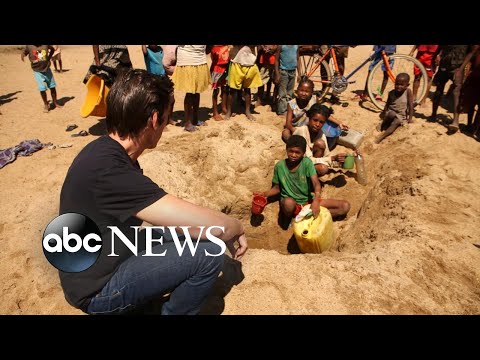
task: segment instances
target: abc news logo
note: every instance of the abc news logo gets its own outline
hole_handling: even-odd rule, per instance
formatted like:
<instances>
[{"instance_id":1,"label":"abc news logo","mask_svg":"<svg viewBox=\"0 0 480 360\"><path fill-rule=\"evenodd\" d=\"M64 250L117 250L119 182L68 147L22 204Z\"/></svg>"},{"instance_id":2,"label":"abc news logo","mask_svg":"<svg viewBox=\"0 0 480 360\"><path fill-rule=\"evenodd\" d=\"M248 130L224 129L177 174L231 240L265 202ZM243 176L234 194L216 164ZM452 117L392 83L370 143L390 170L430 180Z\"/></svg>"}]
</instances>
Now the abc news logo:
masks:
<instances>
[{"instance_id":1,"label":"abc news logo","mask_svg":"<svg viewBox=\"0 0 480 360\"><path fill-rule=\"evenodd\" d=\"M81 214L73 213L67 213L57 217L49 223L44 232L42 243L45 256L50 263L59 270L66 272L80 272L85 270L92 266L98 259L100 255L102 247L102 242L101 233L97 225L89 218Z\"/></svg>"},{"instance_id":2,"label":"abc news logo","mask_svg":"<svg viewBox=\"0 0 480 360\"><path fill-rule=\"evenodd\" d=\"M64 272L75 273L83 271L91 267L99 259L102 249L102 240L101 233L97 225L89 217L76 213L67 213L57 217L49 223L44 232L42 243L44 254L48 261L56 268ZM182 256L187 244L190 251L191 257L195 255L198 244L205 228L200 225L200 232L194 245L189 232L189 226L179 226L185 236L180 239L174 226L168 226L178 254ZM107 226L111 232L111 253L106 256L118 256L115 252L115 240L119 240L131 251L133 255L138 256L138 245L137 241L140 226L131 226L135 231L134 243L115 226ZM163 244L163 236L155 238L154 229L165 231L163 226L145 227L146 250L142 256L166 256L167 250L160 253L153 253L152 248L158 243ZM218 245L220 249L218 253L212 255L205 250L205 256L220 256L227 250L224 241L213 235L211 230L220 230L224 233L224 228L219 226L206 227L205 235L208 240Z\"/></svg>"}]
</instances>

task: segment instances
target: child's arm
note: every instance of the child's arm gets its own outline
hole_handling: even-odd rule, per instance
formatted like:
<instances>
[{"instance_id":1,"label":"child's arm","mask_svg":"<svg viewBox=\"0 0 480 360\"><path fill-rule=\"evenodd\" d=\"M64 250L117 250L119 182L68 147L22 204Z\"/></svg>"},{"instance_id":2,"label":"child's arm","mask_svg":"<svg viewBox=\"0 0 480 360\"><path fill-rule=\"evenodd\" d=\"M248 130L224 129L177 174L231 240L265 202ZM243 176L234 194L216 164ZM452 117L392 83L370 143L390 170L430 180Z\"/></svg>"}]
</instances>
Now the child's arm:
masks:
<instances>
[{"instance_id":1,"label":"child's arm","mask_svg":"<svg viewBox=\"0 0 480 360\"><path fill-rule=\"evenodd\" d=\"M348 130L349 128L349 126L341 121L337 119L332 116L331 116L327 119L330 121L340 126L340 128L344 130Z\"/></svg>"},{"instance_id":2,"label":"child's arm","mask_svg":"<svg viewBox=\"0 0 480 360\"><path fill-rule=\"evenodd\" d=\"M379 117L383 120L384 117L389 107L391 102L391 98L390 93L389 93L386 104L385 105L383 110L380 114Z\"/></svg>"},{"instance_id":3,"label":"child's arm","mask_svg":"<svg viewBox=\"0 0 480 360\"><path fill-rule=\"evenodd\" d=\"M265 192L261 192L261 191L254 192L255 195L261 195L267 197L271 197L280 194L280 188L279 184L274 184L271 189Z\"/></svg>"},{"instance_id":4,"label":"child's arm","mask_svg":"<svg viewBox=\"0 0 480 360\"><path fill-rule=\"evenodd\" d=\"M278 45L277 50L275 54L275 58L274 75L274 82L277 86L280 82L280 73L279 64L281 48L281 45Z\"/></svg>"},{"instance_id":5,"label":"child's arm","mask_svg":"<svg viewBox=\"0 0 480 360\"><path fill-rule=\"evenodd\" d=\"M300 74L301 69L300 66L299 55L300 57L299 52L300 47L301 46L297 45L297 51L296 55L297 65L297 70L296 68L297 72L295 73ZM300 76L297 76L297 78L296 82L299 82L300 80Z\"/></svg>"},{"instance_id":6,"label":"child's arm","mask_svg":"<svg viewBox=\"0 0 480 360\"><path fill-rule=\"evenodd\" d=\"M144 56L148 55L147 54L147 49L146 45L141 45L142 51Z\"/></svg>"},{"instance_id":7,"label":"child's arm","mask_svg":"<svg viewBox=\"0 0 480 360\"><path fill-rule=\"evenodd\" d=\"M463 73L467 64L469 63L473 55L478 51L479 47L479 45L473 45L470 52L467 54L461 66L459 67L455 76L463 76Z\"/></svg>"},{"instance_id":8,"label":"child's arm","mask_svg":"<svg viewBox=\"0 0 480 360\"><path fill-rule=\"evenodd\" d=\"M311 180L313 185L315 194L311 207L311 209L313 213L315 218L317 217L320 211L321 190L321 185L318 178L318 175L315 174L310 177Z\"/></svg>"},{"instance_id":9,"label":"child's arm","mask_svg":"<svg viewBox=\"0 0 480 360\"><path fill-rule=\"evenodd\" d=\"M408 105L407 114L407 119L408 123L412 123L413 122L412 117L413 119L413 112L414 108L413 104L414 100L413 97L413 93L411 89L409 88L406 89L407 93L407 107Z\"/></svg>"},{"instance_id":10,"label":"child's arm","mask_svg":"<svg viewBox=\"0 0 480 360\"><path fill-rule=\"evenodd\" d=\"M292 134L295 130L292 123L293 117L293 111L289 103L287 103L287 107L286 122L285 127L290 130Z\"/></svg>"},{"instance_id":11,"label":"child's arm","mask_svg":"<svg viewBox=\"0 0 480 360\"><path fill-rule=\"evenodd\" d=\"M28 55L28 49L26 48L22 51L21 56L22 63L24 61L24 57Z\"/></svg>"},{"instance_id":12,"label":"child's arm","mask_svg":"<svg viewBox=\"0 0 480 360\"><path fill-rule=\"evenodd\" d=\"M53 55L55 51L55 49L52 45L48 45L47 48L47 59L45 60L50 61L51 59L51 58Z\"/></svg>"},{"instance_id":13,"label":"child's arm","mask_svg":"<svg viewBox=\"0 0 480 360\"><path fill-rule=\"evenodd\" d=\"M435 67L435 68L440 64L441 58L443 51L443 46L441 45L440 44L437 48L437 49L433 56L432 65L436 66Z\"/></svg>"},{"instance_id":14,"label":"child's arm","mask_svg":"<svg viewBox=\"0 0 480 360\"><path fill-rule=\"evenodd\" d=\"M260 70L261 65L260 62L260 58L263 53L265 53L265 45L257 45L256 48L256 54L257 52L255 63Z\"/></svg>"}]
</instances>

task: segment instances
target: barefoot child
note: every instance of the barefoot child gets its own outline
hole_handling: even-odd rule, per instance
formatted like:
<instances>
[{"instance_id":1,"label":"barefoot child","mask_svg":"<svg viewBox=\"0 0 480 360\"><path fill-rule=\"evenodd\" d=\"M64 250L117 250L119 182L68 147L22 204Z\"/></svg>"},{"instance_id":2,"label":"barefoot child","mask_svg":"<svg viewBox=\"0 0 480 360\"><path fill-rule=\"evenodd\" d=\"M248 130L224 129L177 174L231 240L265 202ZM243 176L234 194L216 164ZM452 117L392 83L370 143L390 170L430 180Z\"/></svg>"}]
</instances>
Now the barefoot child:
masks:
<instances>
[{"instance_id":1,"label":"barefoot child","mask_svg":"<svg viewBox=\"0 0 480 360\"><path fill-rule=\"evenodd\" d=\"M316 100L313 96L314 86L313 82L304 75L300 80L297 89L296 97L287 102L286 122L282 134L282 140L286 143L288 139L294 132L296 128L307 124L308 122L307 112L313 104L315 104Z\"/></svg>"},{"instance_id":2,"label":"barefoot child","mask_svg":"<svg viewBox=\"0 0 480 360\"><path fill-rule=\"evenodd\" d=\"M424 98L423 98L419 104L422 108L429 94L432 82L433 76L435 72L436 67L434 58L438 48L438 45L414 45L409 55L412 57L416 49L417 51L416 59L420 61L425 68L427 72L428 80L426 94ZM415 76L413 86L413 96L415 100L417 95L417 94L420 83L420 79L422 75L419 68L414 64L414 74Z\"/></svg>"},{"instance_id":3,"label":"barefoot child","mask_svg":"<svg viewBox=\"0 0 480 360\"><path fill-rule=\"evenodd\" d=\"M452 124L448 125L448 129L450 134L456 133L459 128L459 105L460 93L464 78L465 68L479 45L438 45L436 56L436 61L440 62L432 83L437 86L432 103L432 114L429 121L436 121L438 107L439 107L446 83L451 79L453 83L451 87L453 101L453 106L454 114Z\"/></svg>"},{"instance_id":4,"label":"barefoot child","mask_svg":"<svg viewBox=\"0 0 480 360\"><path fill-rule=\"evenodd\" d=\"M265 85L266 87L266 97L270 99L270 92L272 84L274 79L275 63L275 56L277 49L277 45L260 45L258 48L258 52L257 61L263 85L258 88L257 97L257 101L255 106L261 106L265 104ZM275 105L277 94L277 87L275 85L272 99L273 101L272 106L276 106Z\"/></svg>"},{"instance_id":5,"label":"barefoot child","mask_svg":"<svg viewBox=\"0 0 480 360\"><path fill-rule=\"evenodd\" d=\"M177 45L162 45L163 57L162 61L166 74L170 79L175 69L176 63L176 57ZM173 97L170 107L169 120L169 124L173 125L177 124L173 117L173 110L175 102L175 98Z\"/></svg>"},{"instance_id":6,"label":"barefoot child","mask_svg":"<svg viewBox=\"0 0 480 360\"><path fill-rule=\"evenodd\" d=\"M50 61L55 49L50 45L27 45L21 55L21 60L24 61L24 57L28 55L37 85L41 95L44 105L44 112L48 113L50 108L49 108L46 91L49 87L51 94L53 103L55 107L62 107L62 105L57 102L56 84L50 66Z\"/></svg>"},{"instance_id":7,"label":"barefoot child","mask_svg":"<svg viewBox=\"0 0 480 360\"><path fill-rule=\"evenodd\" d=\"M172 78L175 85L175 89L186 93L184 101L184 116L183 123L185 131L192 132L199 130L197 126L206 125L204 121L198 121L200 98L200 93L204 92L210 87L211 77L207 62L207 54L211 49L205 45L179 45L177 48L177 63Z\"/></svg>"},{"instance_id":8,"label":"barefoot child","mask_svg":"<svg viewBox=\"0 0 480 360\"><path fill-rule=\"evenodd\" d=\"M251 103L251 91L250 89L259 87L263 85L258 67L256 64L255 45L234 45L230 50L230 58L231 58L228 71L228 81L229 93L227 97L227 112L225 116L225 120L229 120L232 115L232 105L234 93L241 94L243 88L245 96L245 114L248 120L255 121L255 117L251 113L250 107Z\"/></svg>"},{"instance_id":9,"label":"barefoot child","mask_svg":"<svg viewBox=\"0 0 480 360\"><path fill-rule=\"evenodd\" d=\"M62 61L61 56L61 49L59 45L53 45L53 47L55 51L52 56L51 61L53 63L55 71L56 72L62 73L63 71ZM58 65L57 67L57 63L58 61Z\"/></svg>"},{"instance_id":10,"label":"barefoot child","mask_svg":"<svg viewBox=\"0 0 480 360\"><path fill-rule=\"evenodd\" d=\"M296 135L292 135L288 140L286 146L287 158L278 162L275 166L271 189L265 192L255 192L255 194L270 197L280 194L281 198L280 202L281 216L280 223L283 229L287 228L292 218L297 215L303 205L311 203L311 208L315 218L319 215L320 206L327 208L331 213L333 217L343 216L347 214L350 208L350 204L346 201L342 200L326 199L321 199L321 186L312 161L308 158L304 157L307 145L303 137ZM311 186L313 186L315 196L312 199Z\"/></svg>"},{"instance_id":11,"label":"barefoot child","mask_svg":"<svg viewBox=\"0 0 480 360\"><path fill-rule=\"evenodd\" d=\"M375 141L377 144L390 135L396 130L398 126L406 124L405 122L411 123L413 114L413 95L412 90L408 88L410 79L410 76L406 73L401 73L397 75L395 82L395 88L389 92L388 99L384 109L380 115L382 121L380 130L385 130Z\"/></svg>"},{"instance_id":12,"label":"barefoot child","mask_svg":"<svg viewBox=\"0 0 480 360\"><path fill-rule=\"evenodd\" d=\"M229 45L213 45L211 52L211 59L212 61L210 69L212 80L212 87L213 91L212 96L212 107L214 120L219 121L223 120L223 118L218 111L218 98L219 90L221 90L222 110L223 115L227 113L226 101L227 87L227 70L229 63Z\"/></svg>"},{"instance_id":13,"label":"barefoot child","mask_svg":"<svg viewBox=\"0 0 480 360\"><path fill-rule=\"evenodd\" d=\"M278 45L277 51L275 55L275 77L274 82L278 87L278 99L276 111L277 115L284 115L287 111L287 104L289 100L293 98L293 92L295 84L296 72L300 73L299 64L299 45Z\"/></svg>"}]
</instances>

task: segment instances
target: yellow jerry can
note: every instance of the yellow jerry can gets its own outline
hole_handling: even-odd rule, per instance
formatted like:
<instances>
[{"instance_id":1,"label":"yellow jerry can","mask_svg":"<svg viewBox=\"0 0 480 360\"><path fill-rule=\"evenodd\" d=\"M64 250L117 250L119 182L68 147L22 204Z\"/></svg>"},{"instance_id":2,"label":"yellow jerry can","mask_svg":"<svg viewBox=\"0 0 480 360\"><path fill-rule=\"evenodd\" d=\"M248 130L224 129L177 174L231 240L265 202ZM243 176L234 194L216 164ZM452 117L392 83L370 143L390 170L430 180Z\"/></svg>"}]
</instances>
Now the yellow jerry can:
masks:
<instances>
[{"instance_id":1,"label":"yellow jerry can","mask_svg":"<svg viewBox=\"0 0 480 360\"><path fill-rule=\"evenodd\" d=\"M316 219L312 216L307 216L298 222L295 219L293 226L293 232L300 249L304 253L321 253L329 249L333 243L334 238L332 217L329 211L324 207L320 207L320 213Z\"/></svg>"}]
</instances>

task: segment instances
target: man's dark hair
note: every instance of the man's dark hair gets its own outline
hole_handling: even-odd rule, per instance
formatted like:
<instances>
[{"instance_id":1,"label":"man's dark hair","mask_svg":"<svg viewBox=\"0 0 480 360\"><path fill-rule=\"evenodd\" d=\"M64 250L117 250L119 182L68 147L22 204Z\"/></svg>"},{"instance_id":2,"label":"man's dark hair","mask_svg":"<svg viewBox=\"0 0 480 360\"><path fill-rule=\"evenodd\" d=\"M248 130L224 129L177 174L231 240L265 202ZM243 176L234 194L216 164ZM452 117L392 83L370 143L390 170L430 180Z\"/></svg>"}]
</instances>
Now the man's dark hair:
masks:
<instances>
[{"instance_id":1,"label":"man's dark hair","mask_svg":"<svg viewBox=\"0 0 480 360\"><path fill-rule=\"evenodd\" d=\"M306 148L307 144L305 138L299 135L292 135L287 141L286 143L286 147L287 149L295 147L299 147L303 152L306 152Z\"/></svg>"},{"instance_id":2,"label":"man's dark hair","mask_svg":"<svg viewBox=\"0 0 480 360\"><path fill-rule=\"evenodd\" d=\"M170 106L170 100L173 93L173 84L168 77L155 75L141 69L130 69L119 74L108 94L106 102L107 106L106 115L106 122L108 133L116 132L121 137L129 136L133 138L137 137L142 129L147 125L149 119L156 111L161 119L166 108Z\"/></svg>"}]
</instances>

